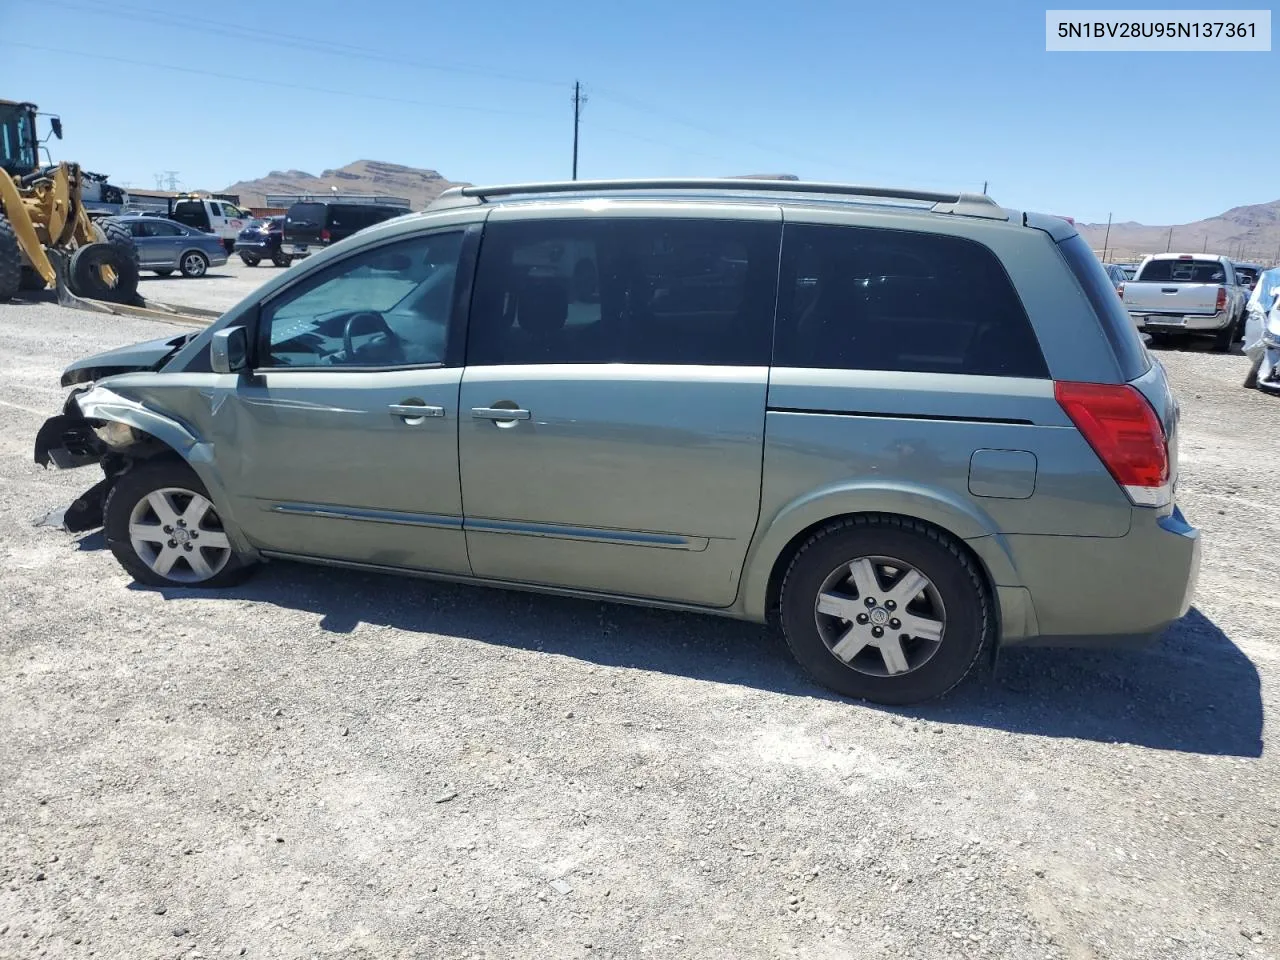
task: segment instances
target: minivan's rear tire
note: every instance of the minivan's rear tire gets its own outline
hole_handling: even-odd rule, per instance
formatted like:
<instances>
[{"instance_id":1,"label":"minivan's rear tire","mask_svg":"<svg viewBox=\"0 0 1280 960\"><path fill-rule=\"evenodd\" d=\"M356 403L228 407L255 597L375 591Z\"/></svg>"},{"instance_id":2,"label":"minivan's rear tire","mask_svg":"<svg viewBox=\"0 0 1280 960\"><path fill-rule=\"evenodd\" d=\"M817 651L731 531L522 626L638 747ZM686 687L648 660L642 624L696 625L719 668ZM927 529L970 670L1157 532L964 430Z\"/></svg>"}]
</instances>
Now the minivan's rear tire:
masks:
<instances>
[{"instance_id":1,"label":"minivan's rear tire","mask_svg":"<svg viewBox=\"0 0 1280 960\"><path fill-rule=\"evenodd\" d=\"M209 266L209 260L205 255L197 251L188 251L181 256L180 269L183 276L187 278L198 278L204 276Z\"/></svg>"},{"instance_id":2,"label":"minivan's rear tire","mask_svg":"<svg viewBox=\"0 0 1280 960\"><path fill-rule=\"evenodd\" d=\"M840 694L886 704L907 704L940 696L962 681L994 633L989 593L974 560L954 541L923 523L903 518L867 514L839 522L817 532L796 553L785 576L781 592L781 621L786 641L794 656L819 682Z\"/></svg>"}]
</instances>

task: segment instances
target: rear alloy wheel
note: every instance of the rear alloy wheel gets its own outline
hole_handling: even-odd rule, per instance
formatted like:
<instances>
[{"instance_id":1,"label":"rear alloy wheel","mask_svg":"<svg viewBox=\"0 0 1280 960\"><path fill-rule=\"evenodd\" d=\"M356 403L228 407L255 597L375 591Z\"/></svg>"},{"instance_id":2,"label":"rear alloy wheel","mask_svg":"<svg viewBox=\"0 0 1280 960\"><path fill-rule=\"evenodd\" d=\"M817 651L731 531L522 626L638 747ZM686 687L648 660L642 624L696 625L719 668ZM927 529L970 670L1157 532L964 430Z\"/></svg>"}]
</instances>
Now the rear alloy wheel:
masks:
<instances>
[{"instance_id":1,"label":"rear alloy wheel","mask_svg":"<svg viewBox=\"0 0 1280 960\"><path fill-rule=\"evenodd\" d=\"M183 276L187 278L199 278L205 275L209 266L209 260L205 255L197 251L189 251L183 255L180 264L180 269Z\"/></svg>"},{"instance_id":2,"label":"rear alloy wheel","mask_svg":"<svg viewBox=\"0 0 1280 960\"><path fill-rule=\"evenodd\" d=\"M120 477L108 496L105 508L106 542L122 566L139 582L155 586L183 586L216 587L239 581L247 570L246 564L237 557L216 510L200 480L186 464L166 459L137 466Z\"/></svg>"},{"instance_id":3,"label":"rear alloy wheel","mask_svg":"<svg viewBox=\"0 0 1280 960\"><path fill-rule=\"evenodd\" d=\"M784 580L781 599L783 630L794 656L820 683L842 694L887 704L906 704L939 696L964 679L993 631L988 594L978 569L961 547L932 528L906 518L871 516L853 518L820 531L798 551Z\"/></svg>"}]
</instances>

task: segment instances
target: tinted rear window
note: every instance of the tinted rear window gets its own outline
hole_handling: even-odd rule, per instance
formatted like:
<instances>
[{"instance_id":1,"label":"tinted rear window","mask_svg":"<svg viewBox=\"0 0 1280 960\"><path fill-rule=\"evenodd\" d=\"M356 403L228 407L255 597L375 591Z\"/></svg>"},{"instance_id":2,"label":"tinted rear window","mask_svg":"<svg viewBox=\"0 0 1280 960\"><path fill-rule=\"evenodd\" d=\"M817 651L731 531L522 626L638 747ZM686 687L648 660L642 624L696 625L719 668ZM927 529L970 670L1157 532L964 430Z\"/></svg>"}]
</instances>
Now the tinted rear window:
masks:
<instances>
[{"instance_id":1,"label":"tinted rear window","mask_svg":"<svg viewBox=\"0 0 1280 960\"><path fill-rule=\"evenodd\" d=\"M291 225L321 227L325 222L326 208L324 204L316 203L299 203L291 206L286 216L287 222Z\"/></svg>"},{"instance_id":2,"label":"tinted rear window","mask_svg":"<svg viewBox=\"0 0 1280 960\"><path fill-rule=\"evenodd\" d=\"M468 330L468 365L565 364L603 363L767 366L769 358L772 313L777 275L779 229L776 223L743 221L636 219L575 221L537 220L491 223L485 227Z\"/></svg>"},{"instance_id":3,"label":"tinted rear window","mask_svg":"<svg viewBox=\"0 0 1280 960\"><path fill-rule=\"evenodd\" d=\"M1140 282L1193 283L1225 283L1225 269L1222 263L1217 261L1199 260L1164 259L1150 261L1141 270L1136 279Z\"/></svg>"},{"instance_id":4,"label":"tinted rear window","mask_svg":"<svg viewBox=\"0 0 1280 960\"><path fill-rule=\"evenodd\" d=\"M774 358L775 366L904 371L1044 378L1049 374L1029 319L999 259L985 246L959 237L871 228L799 224L786 226Z\"/></svg>"},{"instance_id":5,"label":"tinted rear window","mask_svg":"<svg viewBox=\"0 0 1280 960\"><path fill-rule=\"evenodd\" d=\"M1110 281L1097 258L1084 239L1078 234L1058 244L1073 274L1085 293L1112 348L1125 381L1136 379L1145 374L1150 367L1150 359L1133 322L1120 301L1114 286Z\"/></svg>"}]
</instances>

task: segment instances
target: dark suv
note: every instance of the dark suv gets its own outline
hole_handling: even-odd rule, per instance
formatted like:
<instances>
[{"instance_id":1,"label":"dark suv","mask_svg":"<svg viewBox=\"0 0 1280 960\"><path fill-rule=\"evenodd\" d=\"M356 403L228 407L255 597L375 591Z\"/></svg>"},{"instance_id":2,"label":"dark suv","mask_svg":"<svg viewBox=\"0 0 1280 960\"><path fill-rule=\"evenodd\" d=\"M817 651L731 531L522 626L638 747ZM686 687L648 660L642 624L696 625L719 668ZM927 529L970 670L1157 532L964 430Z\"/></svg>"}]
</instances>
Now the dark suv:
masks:
<instances>
[{"instance_id":1,"label":"dark suv","mask_svg":"<svg viewBox=\"0 0 1280 960\"><path fill-rule=\"evenodd\" d=\"M255 220L239 233L235 246L236 251L247 266L255 267L266 258L278 267L288 267L292 259L281 251L281 246L284 217L278 216L261 220Z\"/></svg>"},{"instance_id":2,"label":"dark suv","mask_svg":"<svg viewBox=\"0 0 1280 960\"><path fill-rule=\"evenodd\" d=\"M332 201L308 201L293 204L286 213L284 220L282 249L285 255L291 258L305 257L345 238L366 227L410 212L407 207L379 204Z\"/></svg>"}]
</instances>

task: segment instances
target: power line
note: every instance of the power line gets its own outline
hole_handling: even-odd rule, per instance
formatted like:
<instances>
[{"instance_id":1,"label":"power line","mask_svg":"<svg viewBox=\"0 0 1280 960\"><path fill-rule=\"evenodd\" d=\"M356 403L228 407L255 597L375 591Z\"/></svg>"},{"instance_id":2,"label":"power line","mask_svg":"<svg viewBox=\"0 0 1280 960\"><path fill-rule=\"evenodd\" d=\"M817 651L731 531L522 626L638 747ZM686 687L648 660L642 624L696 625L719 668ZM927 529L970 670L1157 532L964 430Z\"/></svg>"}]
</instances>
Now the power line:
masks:
<instances>
[{"instance_id":1,"label":"power line","mask_svg":"<svg viewBox=\"0 0 1280 960\"><path fill-rule=\"evenodd\" d=\"M223 73L191 67L127 58L92 52L65 49L13 41L0 41L0 46L15 47L82 58L86 58L215 78L330 95L469 113L481 113L504 116L527 117L532 115L526 112L497 108L470 106L434 101L429 101L319 87L263 78Z\"/></svg>"},{"instance_id":2,"label":"power line","mask_svg":"<svg viewBox=\"0 0 1280 960\"><path fill-rule=\"evenodd\" d=\"M423 70L479 76L512 82L550 86L563 86L563 81L507 73L458 62L432 62L400 57L377 49L279 31L246 29L223 21L187 16L175 17L160 10L124 4L89 4L70 2L66 0L45 0L37 6L43 8L46 2L55 2L64 8L101 16L120 22L121 13L141 17L135 25L151 27L161 20L187 34L193 25L199 25L202 31L236 39L246 39L278 47L284 46L336 56L390 63Z\"/></svg>"}]
</instances>

